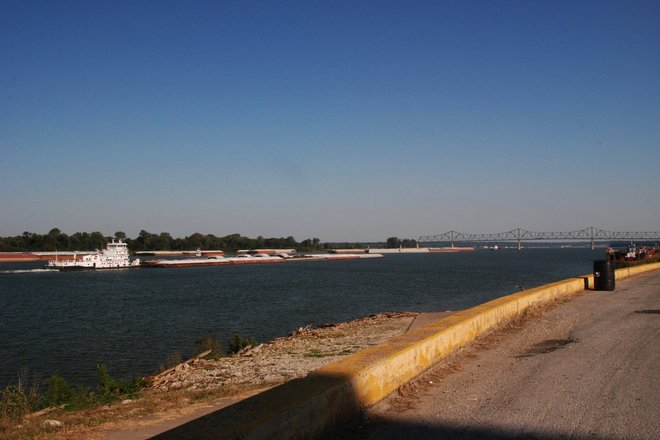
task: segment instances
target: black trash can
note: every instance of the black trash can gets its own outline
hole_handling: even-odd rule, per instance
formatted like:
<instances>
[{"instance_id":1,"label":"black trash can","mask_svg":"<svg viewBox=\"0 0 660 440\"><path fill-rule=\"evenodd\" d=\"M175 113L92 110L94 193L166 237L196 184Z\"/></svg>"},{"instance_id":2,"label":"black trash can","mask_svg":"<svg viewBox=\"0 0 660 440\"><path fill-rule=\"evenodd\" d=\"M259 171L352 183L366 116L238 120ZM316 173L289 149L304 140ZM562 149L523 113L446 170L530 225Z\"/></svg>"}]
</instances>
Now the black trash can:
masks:
<instances>
[{"instance_id":1,"label":"black trash can","mask_svg":"<svg viewBox=\"0 0 660 440\"><path fill-rule=\"evenodd\" d=\"M614 262L609 260L593 260L594 284L594 290L599 291L615 291L615 281Z\"/></svg>"}]
</instances>

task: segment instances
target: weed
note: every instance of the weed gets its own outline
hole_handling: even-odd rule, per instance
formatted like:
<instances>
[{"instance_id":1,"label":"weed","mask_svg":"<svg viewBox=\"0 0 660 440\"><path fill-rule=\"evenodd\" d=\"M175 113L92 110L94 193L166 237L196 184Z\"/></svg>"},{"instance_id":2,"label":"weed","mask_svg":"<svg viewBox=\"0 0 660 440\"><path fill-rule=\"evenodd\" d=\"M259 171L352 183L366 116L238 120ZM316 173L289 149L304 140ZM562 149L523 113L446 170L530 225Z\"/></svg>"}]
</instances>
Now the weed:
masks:
<instances>
[{"instance_id":1,"label":"weed","mask_svg":"<svg viewBox=\"0 0 660 440\"><path fill-rule=\"evenodd\" d=\"M206 335L197 340L196 341L196 354L203 353L210 350L211 352L205 357L211 359L217 359L223 356L223 352L221 346L222 345L220 339L215 337L212 331L209 331Z\"/></svg>"},{"instance_id":2,"label":"weed","mask_svg":"<svg viewBox=\"0 0 660 440\"><path fill-rule=\"evenodd\" d=\"M9 385L0 391L0 419L18 420L38 406L39 400L39 385L37 381L33 381L30 385L25 371L18 375L18 383L15 385Z\"/></svg>"},{"instance_id":3,"label":"weed","mask_svg":"<svg viewBox=\"0 0 660 440\"><path fill-rule=\"evenodd\" d=\"M69 385L64 378L56 374L51 376L48 382L48 391L41 401L42 407L51 407L61 405L70 402L74 395L74 390Z\"/></svg>"},{"instance_id":4,"label":"weed","mask_svg":"<svg viewBox=\"0 0 660 440\"><path fill-rule=\"evenodd\" d=\"M239 333L235 333L231 339L229 343L228 354L236 354L244 348L249 346L256 347L257 343L254 337L248 338L243 338Z\"/></svg>"},{"instance_id":5,"label":"weed","mask_svg":"<svg viewBox=\"0 0 660 440\"><path fill-rule=\"evenodd\" d=\"M2 392L2 398L1 409L0 409L2 416L14 420L18 420L31 410L31 408L24 390L19 386L7 386Z\"/></svg>"},{"instance_id":6,"label":"weed","mask_svg":"<svg viewBox=\"0 0 660 440\"><path fill-rule=\"evenodd\" d=\"M162 362L160 365L159 372L162 372L178 365L183 362L183 358L180 352L177 352L168 354L164 364Z\"/></svg>"},{"instance_id":7,"label":"weed","mask_svg":"<svg viewBox=\"0 0 660 440\"><path fill-rule=\"evenodd\" d=\"M303 354L303 357L310 358L320 358L329 356L329 354L325 353L318 349L312 349L307 352Z\"/></svg>"},{"instance_id":8,"label":"weed","mask_svg":"<svg viewBox=\"0 0 660 440\"><path fill-rule=\"evenodd\" d=\"M119 381L111 377L106 366L102 364L98 364L97 366L99 378L99 382L101 393L101 399L104 400L108 399L113 400L120 395L129 397L134 396L137 392L146 387L147 384L144 378L140 377L136 377L130 381Z\"/></svg>"}]
</instances>

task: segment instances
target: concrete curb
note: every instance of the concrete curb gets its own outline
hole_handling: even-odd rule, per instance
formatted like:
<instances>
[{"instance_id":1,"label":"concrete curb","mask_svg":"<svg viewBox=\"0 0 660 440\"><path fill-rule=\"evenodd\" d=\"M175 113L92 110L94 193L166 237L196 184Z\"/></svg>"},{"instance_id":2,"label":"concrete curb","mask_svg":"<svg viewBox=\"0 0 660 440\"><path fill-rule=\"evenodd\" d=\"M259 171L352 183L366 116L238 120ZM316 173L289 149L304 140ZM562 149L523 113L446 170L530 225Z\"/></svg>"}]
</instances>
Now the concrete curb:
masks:
<instances>
[{"instance_id":1,"label":"concrete curb","mask_svg":"<svg viewBox=\"0 0 660 440\"><path fill-rule=\"evenodd\" d=\"M593 286L593 274L572 278L509 295L452 315L316 370L306 377L294 380L162 434L154 438L243 439L284 439L317 438L328 428L359 413L362 408L376 403L456 350L470 343L477 337L520 315L530 307L568 296ZM660 269L659 263L616 270L615 279L623 279L648 271Z\"/></svg>"},{"instance_id":2,"label":"concrete curb","mask_svg":"<svg viewBox=\"0 0 660 440\"><path fill-rule=\"evenodd\" d=\"M626 268L617 269L615 272L615 279L623 279L646 272L658 269L660 269L660 263L653 263L651 264L639 265Z\"/></svg>"}]
</instances>

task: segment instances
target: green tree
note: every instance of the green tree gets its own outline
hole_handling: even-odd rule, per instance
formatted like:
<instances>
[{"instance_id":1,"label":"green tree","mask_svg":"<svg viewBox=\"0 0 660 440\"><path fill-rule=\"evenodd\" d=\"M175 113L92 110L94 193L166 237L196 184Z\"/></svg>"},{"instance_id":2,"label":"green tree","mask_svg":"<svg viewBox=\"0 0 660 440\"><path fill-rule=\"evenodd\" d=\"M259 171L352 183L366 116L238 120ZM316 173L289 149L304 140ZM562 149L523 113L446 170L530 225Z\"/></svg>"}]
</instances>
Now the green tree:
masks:
<instances>
[{"instance_id":1,"label":"green tree","mask_svg":"<svg viewBox=\"0 0 660 440\"><path fill-rule=\"evenodd\" d=\"M417 241L413 239L403 239L401 243L402 247L405 248L413 248L417 247Z\"/></svg>"},{"instance_id":2,"label":"green tree","mask_svg":"<svg viewBox=\"0 0 660 440\"><path fill-rule=\"evenodd\" d=\"M265 246L265 239L263 236L259 235L256 239L255 246L257 248L264 248Z\"/></svg>"},{"instance_id":3,"label":"green tree","mask_svg":"<svg viewBox=\"0 0 660 440\"><path fill-rule=\"evenodd\" d=\"M165 232L161 232L157 238L156 243L154 243L155 250L171 250L174 241L172 237L169 233Z\"/></svg>"},{"instance_id":4,"label":"green tree","mask_svg":"<svg viewBox=\"0 0 660 440\"><path fill-rule=\"evenodd\" d=\"M193 248L194 249L198 248L203 249L207 249L206 244L206 238L203 234L199 233L193 233L188 239L189 247Z\"/></svg>"},{"instance_id":5,"label":"green tree","mask_svg":"<svg viewBox=\"0 0 660 440\"><path fill-rule=\"evenodd\" d=\"M285 239L284 243L284 247L286 247L295 248L298 244L294 237L293 236L289 236Z\"/></svg>"},{"instance_id":6,"label":"green tree","mask_svg":"<svg viewBox=\"0 0 660 440\"><path fill-rule=\"evenodd\" d=\"M21 249L25 251L30 251L31 247L32 238L34 234L30 232L26 231L22 233L22 244Z\"/></svg>"},{"instance_id":7,"label":"green tree","mask_svg":"<svg viewBox=\"0 0 660 440\"><path fill-rule=\"evenodd\" d=\"M141 230L138 236L135 240L135 250L140 251L148 250L152 250L151 246L152 244L152 236L154 235L145 230Z\"/></svg>"},{"instance_id":8,"label":"green tree","mask_svg":"<svg viewBox=\"0 0 660 440\"><path fill-rule=\"evenodd\" d=\"M52 228L44 238L42 245L42 249L45 251L54 251L58 250L58 238L61 233L60 229L56 228Z\"/></svg>"},{"instance_id":9,"label":"green tree","mask_svg":"<svg viewBox=\"0 0 660 440\"><path fill-rule=\"evenodd\" d=\"M397 237L389 237L387 240L387 248L399 248L401 245L401 240Z\"/></svg>"},{"instance_id":10,"label":"green tree","mask_svg":"<svg viewBox=\"0 0 660 440\"><path fill-rule=\"evenodd\" d=\"M106 237L100 232L98 231L94 231L96 232L92 232L89 236L89 243L92 249L102 249L104 248L107 241Z\"/></svg>"}]
</instances>

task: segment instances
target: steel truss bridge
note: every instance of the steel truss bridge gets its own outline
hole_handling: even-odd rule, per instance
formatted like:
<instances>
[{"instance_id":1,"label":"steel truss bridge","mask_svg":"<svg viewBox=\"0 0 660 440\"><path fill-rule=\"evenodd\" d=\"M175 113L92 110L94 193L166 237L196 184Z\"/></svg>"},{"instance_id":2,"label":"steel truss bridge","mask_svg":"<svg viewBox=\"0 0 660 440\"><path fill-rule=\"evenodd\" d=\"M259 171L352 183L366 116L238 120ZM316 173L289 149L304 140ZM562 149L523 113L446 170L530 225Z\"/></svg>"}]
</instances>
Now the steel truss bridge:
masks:
<instances>
[{"instance_id":1,"label":"steel truss bridge","mask_svg":"<svg viewBox=\"0 0 660 440\"><path fill-rule=\"evenodd\" d=\"M463 242L467 243L482 242L517 242L518 249L522 249L522 241L590 241L593 250L595 241L633 241L638 240L651 241L660 240L660 232L622 232L608 231L593 227L589 227L584 229L567 232L538 232L530 231L518 228L510 231L498 233L482 234L465 233L454 231L446 232L442 234L430 236L420 236L418 242L425 243L449 242L453 247L455 242Z\"/></svg>"}]
</instances>

